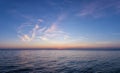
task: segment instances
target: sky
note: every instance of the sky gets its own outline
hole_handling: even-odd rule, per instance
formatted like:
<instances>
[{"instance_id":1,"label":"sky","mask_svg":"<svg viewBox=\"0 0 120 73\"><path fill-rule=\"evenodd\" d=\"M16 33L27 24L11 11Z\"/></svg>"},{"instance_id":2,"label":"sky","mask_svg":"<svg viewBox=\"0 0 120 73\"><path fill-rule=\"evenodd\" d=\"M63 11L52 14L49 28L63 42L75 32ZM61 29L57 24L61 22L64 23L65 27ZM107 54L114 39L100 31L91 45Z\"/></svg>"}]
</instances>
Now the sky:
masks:
<instances>
[{"instance_id":1,"label":"sky","mask_svg":"<svg viewBox=\"0 0 120 73\"><path fill-rule=\"evenodd\" d=\"M59 48L108 48L120 48L120 0L0 0L0 48Z\"/></svg>"}]
</instances>

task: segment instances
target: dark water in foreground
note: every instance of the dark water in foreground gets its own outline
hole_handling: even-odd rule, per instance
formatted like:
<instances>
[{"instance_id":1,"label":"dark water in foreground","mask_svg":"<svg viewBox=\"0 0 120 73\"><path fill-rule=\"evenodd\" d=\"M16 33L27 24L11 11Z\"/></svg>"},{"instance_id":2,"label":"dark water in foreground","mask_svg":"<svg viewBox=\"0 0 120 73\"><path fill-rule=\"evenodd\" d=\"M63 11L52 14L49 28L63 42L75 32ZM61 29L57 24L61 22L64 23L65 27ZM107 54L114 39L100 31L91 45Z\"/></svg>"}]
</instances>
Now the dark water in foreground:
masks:
<instances>
[{"instance_id":1,"label":"dark water in foreground","mask_svg":"<svg viewBox=\"0 0 120 73\"><path fill-rule=\"evenodd\" d=\"M120 73L120 51L93 51L71 50L1 50L0 53L0 73Z\"/></svg>"}]
</instances>

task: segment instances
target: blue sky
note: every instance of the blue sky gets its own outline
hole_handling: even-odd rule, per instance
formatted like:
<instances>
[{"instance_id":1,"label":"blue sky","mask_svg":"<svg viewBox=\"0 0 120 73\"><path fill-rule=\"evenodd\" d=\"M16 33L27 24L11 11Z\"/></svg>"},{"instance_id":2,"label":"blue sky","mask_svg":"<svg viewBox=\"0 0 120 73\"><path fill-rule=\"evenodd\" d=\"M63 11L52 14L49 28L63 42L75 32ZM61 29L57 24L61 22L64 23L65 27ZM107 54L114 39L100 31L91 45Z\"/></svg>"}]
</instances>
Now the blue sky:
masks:
<instances>
[{"instance_id":1,"label":"blue sky","mask_svg":"<svg viewBox=\"0 0 120 73\"><path fill-rule=\"evenodd\" d=\"M120 47L120 1L118 0L0 0L0 47L3 48L25 48L29 47L36 48L49 48L53 47L57 48L76 47L84 48L99 47Z\"/></svg>"}]
</instances>

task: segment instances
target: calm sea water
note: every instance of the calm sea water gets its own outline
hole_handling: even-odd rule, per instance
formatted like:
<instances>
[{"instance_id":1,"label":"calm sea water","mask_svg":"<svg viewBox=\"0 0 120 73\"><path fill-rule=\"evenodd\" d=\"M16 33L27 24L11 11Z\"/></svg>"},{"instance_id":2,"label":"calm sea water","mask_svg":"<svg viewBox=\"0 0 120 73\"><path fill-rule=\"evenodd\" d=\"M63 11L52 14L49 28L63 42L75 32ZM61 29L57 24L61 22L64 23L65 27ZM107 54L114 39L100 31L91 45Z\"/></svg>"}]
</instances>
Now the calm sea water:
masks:
<instances>
[{"instance_id":1,"label":"calm sea water","mask_svg":"<svg viewBox=\"0 0 120 73\"><path fill-rule=\"evenodd\" d=\"M0 73L120 73L120 51L95 51L71 50L0 50Z\"/></svg>"}]
</instances>

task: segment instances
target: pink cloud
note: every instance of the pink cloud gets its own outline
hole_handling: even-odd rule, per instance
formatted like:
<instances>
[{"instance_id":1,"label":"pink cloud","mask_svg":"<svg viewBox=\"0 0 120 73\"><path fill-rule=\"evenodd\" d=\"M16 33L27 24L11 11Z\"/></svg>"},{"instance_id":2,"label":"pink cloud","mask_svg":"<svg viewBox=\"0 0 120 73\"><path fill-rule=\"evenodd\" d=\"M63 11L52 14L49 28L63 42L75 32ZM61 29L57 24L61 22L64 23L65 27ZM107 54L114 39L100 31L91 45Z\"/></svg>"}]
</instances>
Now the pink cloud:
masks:
<instances>
[{"instance_id":1,"label":"pink cloud","mask_svg":"<svg viewBox=\"0 0 120 73\"><path fill-rule=\"evenodd\" d=\"M57 25L56 24L52 24L45 32L47 33L51 33L57 30Z\"/></svg>"},{"instance_id":2,"label":"pink cloud","mask_svg":"<svg viewBox=\"0 0 120 73\"><path fill-rule=\"evenodd\" d=\"M32 41L36 36L37 31L39 29L39 25L36 24L33 28L32 30L28 31L28 33L27 34L22 31L23 29L22 27L23 27L23 25L21 25L22 27L18 30L18 33L19 35L18 35L22 41ZM31 31L31 32L30 31ZM30 32L30 33L29 33Z\"/></svg>"},{"instance_id":3,"label":"pink cloud","mask_svg":"<svg viewBox=\"0 0 120 73\"><path fill-rule=\"evenodd\" d=\"M28 41L29 42L38 40L37 41L51 42L49 43L54 42L64 42L62 41L67 42L68 42L68 39L70 42L70 39L72 43L73 40L75 41L79 40L77 39L76 39L74 40L71 35L68 33L64 31L59 28L60 25L58 24L62 24L60 23L64 20L65 16L66 15L62 15L60 16L55 20L57 21L52 22L50 26L39 26L42 24L42 20L41 18L39 22L37 19L36 23L38 24L35 24L31 23L32 25L27 24L27 23L23 25L23 23L19 28L21 29L17 30L21 32L18 33L19 38L23 41ZM24 31L28 30L27 33Z\"/></svg>"}]
</instances>

